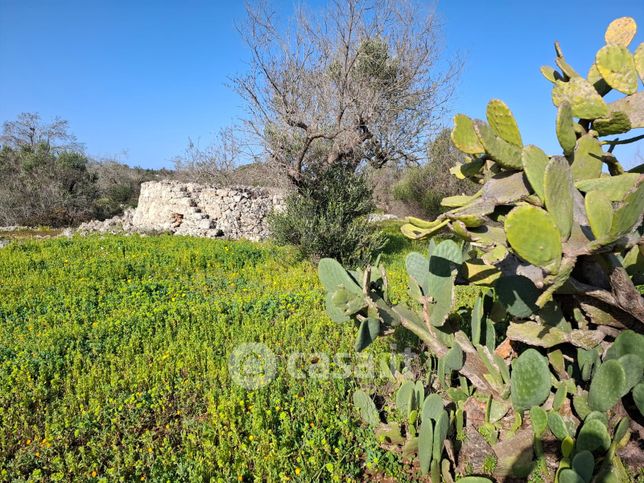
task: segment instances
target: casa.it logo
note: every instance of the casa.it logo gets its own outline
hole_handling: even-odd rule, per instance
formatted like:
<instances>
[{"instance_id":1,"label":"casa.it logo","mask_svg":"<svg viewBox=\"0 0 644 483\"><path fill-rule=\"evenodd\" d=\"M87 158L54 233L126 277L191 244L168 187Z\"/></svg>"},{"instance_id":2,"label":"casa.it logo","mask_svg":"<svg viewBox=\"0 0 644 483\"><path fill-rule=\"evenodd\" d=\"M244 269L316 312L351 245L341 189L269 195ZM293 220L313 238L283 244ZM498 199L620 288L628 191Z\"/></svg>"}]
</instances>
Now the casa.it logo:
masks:
<instances>
[{"instance_id":1,"label":"casa.it logo","mask_svg":"<svg viewBox=\"0 0 644 483\"><path fill-rule=\"evenodd\" d=\"M270 383L275 377L277 369L276 356L265 344L259 343L245 343L236 347L229 359L229 373L233 381L238 385L248 390L255 390L264 387Z\"/></svg>"}]
</instances>

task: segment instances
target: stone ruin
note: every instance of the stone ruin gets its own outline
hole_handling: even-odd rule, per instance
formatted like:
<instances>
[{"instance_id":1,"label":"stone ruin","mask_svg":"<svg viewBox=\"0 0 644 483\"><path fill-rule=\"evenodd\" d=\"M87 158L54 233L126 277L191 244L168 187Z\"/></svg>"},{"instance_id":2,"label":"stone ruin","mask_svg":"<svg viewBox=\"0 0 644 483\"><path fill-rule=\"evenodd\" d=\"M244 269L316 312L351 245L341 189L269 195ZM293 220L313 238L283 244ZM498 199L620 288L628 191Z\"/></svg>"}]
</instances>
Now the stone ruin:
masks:
<instances>
[{"instance_id":1,"label":"stone ruin","mask_svg":"<svg viewBox=\"0 0 644 483\"><path fill-rule=\"evenodd\" d=\"M240 187L219 188L195 183L182 183L174 181L153 181L142 184L137 208L127 210L123 215L104 221L91 221L80 226L78 231L82 233L92 232L169 233L180 235L237 239L262 240L270 235L267 217L274 210L283 209L286 191L272 188Z\"/></svg>"}]
</instances>

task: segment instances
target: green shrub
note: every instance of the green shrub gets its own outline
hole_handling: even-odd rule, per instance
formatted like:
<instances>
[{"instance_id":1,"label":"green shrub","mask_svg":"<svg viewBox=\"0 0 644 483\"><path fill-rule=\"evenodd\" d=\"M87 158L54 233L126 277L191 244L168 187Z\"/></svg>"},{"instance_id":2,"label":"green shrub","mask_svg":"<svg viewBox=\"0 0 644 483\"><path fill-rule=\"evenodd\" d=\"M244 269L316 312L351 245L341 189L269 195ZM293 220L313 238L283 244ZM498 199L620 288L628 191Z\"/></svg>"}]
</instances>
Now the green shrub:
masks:
<instances>
[{"instance_id":1,"label":"green shrub","mask_svg":"<svg viewBox=\"0 0 644 483\"><path fill-rule=\"evenodd\" d=\"M469 180L456 178L450 173L450 169L456 166L463 161L463 156L453 145L450 138L450 131L446 129L440 133L436 140L430 146L428 152L428 162L420 166L407 169L400 180L393 187L394 198L406 204L411 213L429 217L436 217L442 212L441 201L445 197L462 194L471 194L476 191L477 185Z\"/></svg>"},{"instance_id":2,"label":"green shrub","mask_svg":"<svg viewBox=\"0 0 644 483\"><path fill-rule=\"evenodd\" d=\"M383 247L385 238L373 225L368 222L366 216L375 209L371 195L371 190L363 175L354 173L350 168L337 164L321 172L308 173L298 190L287 199L285 211L271 216L271 230L278 243L296 245L304 256L316 259L322 257L333 257L349 265L356 265L368 261L374 253Z\"/></svg>"}]
</instances>

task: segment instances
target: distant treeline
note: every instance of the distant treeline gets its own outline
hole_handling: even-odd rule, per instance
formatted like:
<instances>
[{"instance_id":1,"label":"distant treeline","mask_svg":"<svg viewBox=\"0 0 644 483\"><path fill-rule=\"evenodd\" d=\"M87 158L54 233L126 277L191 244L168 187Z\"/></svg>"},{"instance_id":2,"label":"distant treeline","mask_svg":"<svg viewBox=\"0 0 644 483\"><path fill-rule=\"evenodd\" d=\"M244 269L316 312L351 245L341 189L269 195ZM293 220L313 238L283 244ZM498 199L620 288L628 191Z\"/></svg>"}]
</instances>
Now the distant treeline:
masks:
<instances>
[{"instance_id":1,"label":"distant treeline","mask_svg":"<svg viewBox=\"0 0 644 483\"><path fill-rule=\"evenodd\" d=\"M171 175L171 171L134 168L115 161L97 161L88 157L73 135L69 133L67 122L59 119L49 124L42 123L38 114L24 113L15 121L5 122L0 142L0 225L24 225L73 226L90 219L104 219L120 213L127 207L136 205L141 182L163 178Z\"/></svg>"}]
</instances>

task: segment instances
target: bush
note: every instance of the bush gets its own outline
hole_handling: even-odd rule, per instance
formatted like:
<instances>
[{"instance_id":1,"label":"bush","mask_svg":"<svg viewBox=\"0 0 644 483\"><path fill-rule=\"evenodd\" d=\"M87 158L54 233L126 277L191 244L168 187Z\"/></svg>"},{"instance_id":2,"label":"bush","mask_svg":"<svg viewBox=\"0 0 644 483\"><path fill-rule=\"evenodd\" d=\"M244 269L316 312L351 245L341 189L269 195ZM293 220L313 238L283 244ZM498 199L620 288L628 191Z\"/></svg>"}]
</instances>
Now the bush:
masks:
<instances>
[{"instance_id":1,"label":"bush","mask_svg":"<svg viewBox=\"0 0 644 483\"><path fill-rule=\"evenodd\" d=\"M271 215L271 232L278 243L296 245L304 256L314 258L331 257L341 260L346 264L354 266L369 260L373 254L384 246L385 238L365 217L375 209L372 199L372 192L364 176L339 163L321 172L308 173L297 191L287 198L285 211Z\"/></svg>"},{"instance_id":2,"label":"bush","mask_svg":"<svg viewBox=\"0 0 644 483\"><path fill-rule=\"evenodd\" d=\"M451 175L450 169L463 161L463 156L453 145L449 136L449 130L446 129L440 133L428 150L428 162L422 166L409 168L404 174L402 178L394 187L394 198L407 204L412 214L434 218L442 212L441 200L446 197L461 194L473 194L477 189L477 185L467 179L463 180L458 179Z\"/></svg>"}]
</instances>

